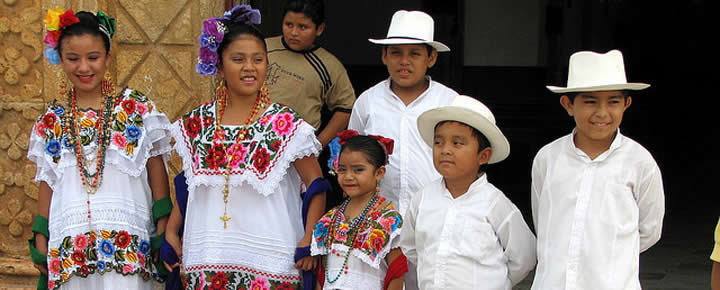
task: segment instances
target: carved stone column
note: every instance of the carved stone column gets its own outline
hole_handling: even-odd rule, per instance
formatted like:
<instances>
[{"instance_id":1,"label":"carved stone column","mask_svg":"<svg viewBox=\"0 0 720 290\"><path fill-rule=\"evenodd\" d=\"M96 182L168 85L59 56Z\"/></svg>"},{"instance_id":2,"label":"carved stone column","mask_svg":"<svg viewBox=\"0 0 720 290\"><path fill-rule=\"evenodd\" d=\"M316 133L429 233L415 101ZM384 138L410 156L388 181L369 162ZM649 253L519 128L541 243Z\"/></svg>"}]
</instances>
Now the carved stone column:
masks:
<instances>
[{"instance_id":1,"label":"carved stone column","mask_svg":"<svg viewBox=\"0 0 720 290\"><path fill-rule=\"evenodd\" d=\"M197 38L203 20L208 17L220 15L224 9L224 1L204 0L69 0L62 1L41 0L0 0L0 287L34 288L37 272L31 264L26 240L31 236L31 227L36 213L38 185L33 181L36 168L26 157L31 126L49 101L58 98L58 83L64 76L59 66L49 66L43 56L44 18L48 8L57 6L75 10L103 11L115 18L118 26L111 51L113 60L109 70L118 88L128 86L146 93L173 122L181 114L204 101L210 100L212 91L212 79L198 77L194 70L198 52ZM171 178L181 170L180 160L175 156L168 164Z\"/></svg>"}]
</instances>

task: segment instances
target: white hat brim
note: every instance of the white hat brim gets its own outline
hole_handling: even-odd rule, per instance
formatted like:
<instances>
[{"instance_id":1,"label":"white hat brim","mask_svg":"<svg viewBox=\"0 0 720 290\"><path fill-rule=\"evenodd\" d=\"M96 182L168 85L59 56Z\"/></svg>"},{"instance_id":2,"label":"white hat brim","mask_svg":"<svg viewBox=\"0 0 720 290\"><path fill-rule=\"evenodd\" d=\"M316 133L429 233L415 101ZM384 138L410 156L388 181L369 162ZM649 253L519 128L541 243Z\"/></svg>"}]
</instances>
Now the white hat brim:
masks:
<instances>
[{"instance_id":1,"label":"white hat brim","mask_svg":"<svg viewBox=\"0 0 720 290\"><path fill-rule=\"evenodd\" d=\"M432 148L434 143L434 134L436 125L440 122L445 121L454 121L466 124L476 129L484 135L489 142L493 152L488 164L493 164L502 161L508 157L510 152L510 146L508 140L496 125L480 114L467 108L455 106L446 106L426 111L418 117L417 123L420 134L424 141Z\"/></svg>"},{"instance_id":2,"label":"white hat brim","mask_svg":"<svg viewBox=\"0 0 720 290\"><path fill-rule=\"evenodd\" d=\"M439 52L446 52L450 51L450 48L444 44L440 42L434 41L428 41L419 39L403 38L388 38L384 39L367 39L372 43L384 45L391 45L414 44L427 44L433 47Z\"/></svg>"},{"instance_id":3,"label":"white hat brim","mask_svg":"<svg viewBox=\"0 0 720 290\"><path fill-rule=\"evenodd\" d=\"M614 84L597 86L577 87L568 87L546 86L547 90L548 89L554 93L580 92L606 91L623 90L642 90L651 86L649 84L641 83L626 83L622 84Z\"/></svg>"}]
</instances>

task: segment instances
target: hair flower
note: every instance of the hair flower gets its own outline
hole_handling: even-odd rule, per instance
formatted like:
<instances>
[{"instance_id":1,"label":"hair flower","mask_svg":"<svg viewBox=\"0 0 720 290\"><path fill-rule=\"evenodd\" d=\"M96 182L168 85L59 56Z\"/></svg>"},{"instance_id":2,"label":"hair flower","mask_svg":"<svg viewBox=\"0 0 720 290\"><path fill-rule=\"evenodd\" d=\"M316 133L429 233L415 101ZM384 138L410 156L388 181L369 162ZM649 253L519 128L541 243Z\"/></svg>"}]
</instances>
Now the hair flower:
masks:
<instances>
[{"instance_id":1,"label":"hair flower","mask_svg":"<svg viewBox=\"0 0 720 290\"><path fill-rule=\"evenodd\" d=\"M341 151L341 146L339 142L340 137L336 137L327 145L330 151L330 158L328 159L328 163L327 165L329 169L329 173L332 175L336 175L338 167L338 161L339 155Z\"/></svg>"},{"instance_id":2,"label":"hair flower","mask_svg":"<svg viewBox=\"0 0 720 290\"><path fill-rule=\"evenodd\" d=\"M72 9L69 9L59 16L59 26L60 28L68 26L79 22L80 21L78 17L76 17Z\"/></svg>"},{"instance_id":3,"label":"hair flower","mask_svg":"<svg viewBox=\"0 0 720 290\"><path fill-rule=\"evenodd\" d=\"M59 16L65 12L60 7L56 7L55 11L52 9L48 9L48 13L46 15L46 20L45 18L44 22L46 25L48 31L55 31L60 29L60 20Z\"/></svg>"},{"instance_id":4,"label":"hair flower","mask_svg":"<svg viewBox=\"0 0 720 290\"><path fill-rule=\"evenodd\" d=\"M217 54L217 50L224 39L225 34L229 32L226 21L238 22L250 25L256 25L260 24L261 17L259 9L253 9L250 5L244 4L235 7L230 10L225 12L222 18L210 18L204 21L200 36L198 38L200 45L200 51L198 57L198 62L196 66L196 72L203 76L216 74L220 56Z\"/></svg>"},{"instance_id":5,"label":"hair flower","mask_svg":"<svg viewBox=\"0 0 720 290\"><path fill-rule=\"evenodd\" d=\"M357 131L353 130L345 130L337 134L338 138L339 136L339 143L340 145L344 145L347 141L348 140L353 137L358 136L359 134Z\"/></svg>"},{"instance_id":6,"label":"hair flower","mask_svg":"<svg viewBox=\"0 0 720 290\"><path fill-rule=\"evenodd\" d=\"M43 54L48 59L48 63L51 65L56 65L60 64L60 57L58 52L54 47L48 46L47 46Z\"/></svg>"}]
</instances>

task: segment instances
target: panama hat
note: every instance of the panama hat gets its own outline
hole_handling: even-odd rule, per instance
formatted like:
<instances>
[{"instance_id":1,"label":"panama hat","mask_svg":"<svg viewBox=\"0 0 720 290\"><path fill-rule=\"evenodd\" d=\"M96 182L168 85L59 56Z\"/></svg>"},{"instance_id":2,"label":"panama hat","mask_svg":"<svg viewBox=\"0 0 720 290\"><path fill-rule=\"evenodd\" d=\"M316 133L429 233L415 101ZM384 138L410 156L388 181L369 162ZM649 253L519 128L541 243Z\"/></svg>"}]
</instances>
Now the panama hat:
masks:
<instances>
[{"instance_id":1,"label":"panama hat","mask_svg":"<svg viewBox=\"0 0 720 290\"><path fill-rule=\"evenodd\" d=\"M413 44L427 44L433 47L439 52L445 52L450 51L450 48L444 44L433 40L434 32L434 21L431 16L421 11L413 11L399 10L393 14L386 39L368 39L371 43L386 45Z\"/></svg>"},{"instance_id":2,"label":"panama hat","mask_svg":"<svg viewBox=\"0 0 720 290\"><path fill-rule=\"evenodd\" d=\"M628 83L626 77L622 53L618 50L612 50L604 54L588 51L582 51L574 53L570 58L567 85L567 87L545 86L551 91L555 93L578 92L605 91L622 90L643 90L651 85L643 83Z\"/></svg>"},{"instance_id":3,"label":"panama hat","mask_svg":"<svg viewBox=\"0 0 720 290\"><path fill-rule=\"evenodd\" d=\"M422 138L429 146L433 146L435 128L438 123L444 121L454 121L463 123L476 129L487 138L493 151L489 164L500 162L508 157L510 150L510 146L508 141L496 124L494 116L490 110L481 102L469 96L460 95L455 97L454 101L449 105L429 110L421 114L418 118L417 125Z\"/></svg>"}]
</instances>

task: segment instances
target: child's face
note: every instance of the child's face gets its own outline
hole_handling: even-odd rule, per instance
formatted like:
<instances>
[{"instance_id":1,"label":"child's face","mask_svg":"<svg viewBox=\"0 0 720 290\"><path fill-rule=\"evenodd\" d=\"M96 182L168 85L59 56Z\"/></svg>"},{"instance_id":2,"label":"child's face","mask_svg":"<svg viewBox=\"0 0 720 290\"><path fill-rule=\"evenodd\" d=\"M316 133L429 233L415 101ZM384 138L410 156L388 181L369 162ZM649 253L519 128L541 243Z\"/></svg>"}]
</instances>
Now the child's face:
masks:
<instances>
[{"instance_id":1,"label":"child's face","mask_svg":"<svg viewBox=\"0 0 720 290\"><path fill-rule=\"evenodd\" d=\"M577 129L576 140L578 144L585 144L582 142L601 142L608 145L613 141L617 130L622 120L624 112L631 105L631 98L623 96L622 91L600 91L596 92L584 92L578 93L573 102L568 96L563 95L560 100L563 107L567 110L568 114L574 117Z\"/></svg>"},{"instance_id":2,"label":"child's face","mask_svg":"<svg viewBox=\"0 0 720 290\"><path fill-rule=\"evenodd\" d=\"M487 163L492 155L492 151L491 146L479 151L479 144L476 138L472 134L472 128L464 124L457 122L446 122L439 125L435 130L433 148L433 162L436 169L446 180L474 180L477 176L481 165Z\"/></svg>"},{"instance_id":3,"label":"child's face","mask_svg":"<svg viewBox=\"0 0 720 290\"><path fill-rule=\"evenodd\" d=\"M338 178L338 182L344 192L352 198L366 195L375 192L377 185L384 175L385 171L385 166L377 168L369 162L364 152L345 150L339 155L337 172Z\"/></svg>"},{"instance_id":4,"label":"child's face","mask_svg":"<svg viewBox=\"0 0 720 290\"><path fill-rule=\"evenodd\" d=\"M437 57L437 51L433 49L429 54L427 47L423 44L406 44L404 45L391 45L383 48L382 61L386 66L394 84L402 88L413 88L419 86L424 86L426 71L435 64Z\"/></svg>"},{"instance_id":5,"label":"child's face","mask_svg":"<svg viewBox=\"0 0 720 290\"><path fill-rule=\"evenodd\" d=\"M264 47L260 40L254 37L247 35L241 35L229 44L227 48L222 53L222 65L219 69L219 73L227 82L229 93L233 96L256 96L262 86L265 79L267 68L267 59Z\"/></svg>"},{"instance_id":6,"label":"child's face","mask_svg":"<svg viewBox=\"0 0 720 290\"><path fill-rule=\"evenodd\" d=\"M105 45L101 37L88 34L83 34L76 36L70 36L63 39L61 58L62 67L67 77L71 82L78 93L84 94L101 92L101 83L111 59L109 53L106 52Z\"/></svg>"},{"instance_id":7,"label":"child's face","mask_svg":"<svg viewBox=\"0 0 720 290\"><path fill-rule=\"evenodd\" d=\"M317 25L308 17L303 13L288 11L284 17L282 27L284 40L291 49L298 51L302 51L307 50L313 47L315 38L319 36L323 33L325 25L324 23Z\"/></svg>"}]
</instances>

